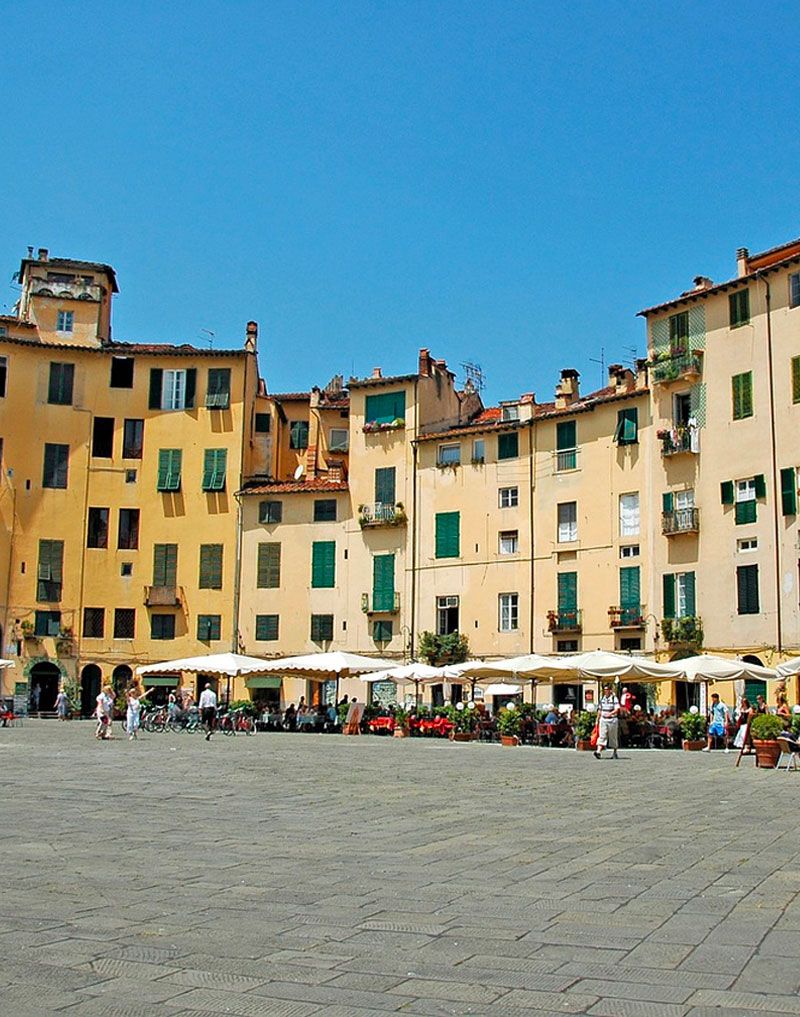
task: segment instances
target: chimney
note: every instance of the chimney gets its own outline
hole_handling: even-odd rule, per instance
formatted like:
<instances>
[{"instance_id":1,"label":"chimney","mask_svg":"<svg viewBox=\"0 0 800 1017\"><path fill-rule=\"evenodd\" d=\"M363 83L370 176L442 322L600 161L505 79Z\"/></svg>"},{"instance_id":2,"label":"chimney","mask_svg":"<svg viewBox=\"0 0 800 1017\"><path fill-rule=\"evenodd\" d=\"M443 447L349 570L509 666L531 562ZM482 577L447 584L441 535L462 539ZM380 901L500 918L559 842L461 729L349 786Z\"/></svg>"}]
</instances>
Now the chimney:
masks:
<instances>
[{"instance_id":1,"label":"chimney","mask_svg":"<svg viewBox=\"0 0 800 1017\"><path fill-rule=\"evenodd\" d=\"M421 376L431 376L432 360L429 349L425 348L421 348L419 351L418 374Z\"/></svg>"},{"instance_id":2,"label":"chimney","mask_svg":"<svg viewBox=\"0 0 800 1017\"><path fill-rule=\"evenodd\" d=\"M561 380L556 388L555 396L556 408L563 409L577 401L579 398L579 372L573 369L565 369L561 371Z\"/></svg>"},{"instance_id":3,"label":"chimney","mask_svg":"<svg viewBox=\"0 0 800 1017\"><path fill-rule=\"evenodd\" d=\"M737 273L740 278L749 274L749 250L744 247L737 249L736 255L737 263Z\"/></svg>"},{"instance_id":4,"label":"chimney","mask_svg":"<svg viewBox=\"0 0 800 1017\"><path fill-rule=\"evenodd\" d=\"M698 275L693 280L695 290L707 290L713 288L714 284L713 280L706 276Z\"/></svg>"},{"instance_id":5,"label":"chimney","mask_svg":"<svg viewBox=\"0 0 800 1017\"><path fill-rule=\"evenodd\" d=\"M608 380L609 386L615 389L617 393L623 393L629 391L633 388L634 380L633 373L628 369L618 364L614 364L608 366Z\"/></svg>"},{"instance_id":6,"label":"chimney","mask_svg":"<svg viewBox=\"0 0 800 1017\"><path fill-rule=\"evenodd\" d=\"M374 367L372 373L371 377L374 379L378 379L382 378L382 371L381 367Z\"/></svg>"},{"instance_id":7,"label":"chimney","mask_svg":"<svg viewBox=\"0 0 800 1017\"><path fill-rule=\"evenodd\" d=\"M257 350L258 326L257 322L253 321L249 321L246 326L246 338L244 346L245 351L249 353L255 353Z\"/></svg>"},{"instance_id":8,"label":"chimney","mask_svg":"<svg viewBox=\"0 0 800 1017\"><path fill-rule=\"evenodd\" d=\"M647 388L648 378L648 371L647 371L649 362L647 358L637 358L636 365L635 386L636 390L642 390Z\"/></svg>"},{"instance_id":9,"label":"chimney","mask_svg":"<svg viewBox=\"0 0 800 1017\"><path fill-rule=\"evenodd\" d=\"M33 246L28 246L27 249L27 259L32 261L33 257L34 250Z\"/></svg>"},{"instance_id":10,"label":"chimney","mask_svg":"<svg viewBox=\"0 0 800 1017\"><path fill-rule=\"evenodd\" d=\"M49 251L45 248L40 248L38 251L38 260L44 262L48 261Z\"/></svg>"}]
</instances>

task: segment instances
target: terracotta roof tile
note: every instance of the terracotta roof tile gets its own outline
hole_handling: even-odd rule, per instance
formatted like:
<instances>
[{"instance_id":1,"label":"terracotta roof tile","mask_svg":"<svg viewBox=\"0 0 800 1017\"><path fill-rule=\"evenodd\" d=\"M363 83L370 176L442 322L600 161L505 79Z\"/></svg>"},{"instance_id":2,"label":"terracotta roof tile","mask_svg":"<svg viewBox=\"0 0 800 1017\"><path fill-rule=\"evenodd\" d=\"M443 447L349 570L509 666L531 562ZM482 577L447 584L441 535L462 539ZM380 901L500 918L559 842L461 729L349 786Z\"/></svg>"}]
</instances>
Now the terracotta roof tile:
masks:
<instances>
[{"instance_id":1,"label":"terracotta roof tile","mask_svg":"<svg viewBox=\"0 0 800 1017\"><path fill-rule=\"evenodd\" d=\"M248 481L238 493L244 495L251 495L301 493L327 493L346 492L350 489L346 481L334 481L318 478L312 480L306 479L298 481Z\"/></svg>"},{"instance_id":2,"label":"terracotta roof tile","mask_svg":"<svg viewBox=\"0 0 800 1017\"><path fill-rule=\"evenodd\" d=\"M268 396L270 398L277 401L310 401L310 392L291 392L289 393L273 393Z\"/></svg>"}]
</instances>

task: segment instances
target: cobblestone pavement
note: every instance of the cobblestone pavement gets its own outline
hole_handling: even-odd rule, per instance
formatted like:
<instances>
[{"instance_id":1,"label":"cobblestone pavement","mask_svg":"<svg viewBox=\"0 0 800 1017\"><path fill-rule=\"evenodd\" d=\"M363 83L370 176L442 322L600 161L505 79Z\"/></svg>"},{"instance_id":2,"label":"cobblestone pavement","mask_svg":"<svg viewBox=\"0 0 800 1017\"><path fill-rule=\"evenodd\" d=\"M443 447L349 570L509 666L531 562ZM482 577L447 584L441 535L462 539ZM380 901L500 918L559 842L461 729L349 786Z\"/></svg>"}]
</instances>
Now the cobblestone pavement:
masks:
<instances>
[{"instance_id":1,"label":"cobblestone pavement","mask_svg":"<svg viewBox=\"0 0 800 1017\"><path fill-rule=\"evenodd\" d=\"M598 762L588 753L388 738L274 734L230 738L169 734L97 743L90 723L31 720L21 728L0 729L3 798L0 843L0 1013L12 1017L64 1014L70 1017L383 1017L387 1014L523 1017L576 1014L616 1017L707 1017L800 1014L800 915L797 820L800 774L757 770L747 758L737 772L732 755L641 751Z\"/></svg>"}]
</instances>

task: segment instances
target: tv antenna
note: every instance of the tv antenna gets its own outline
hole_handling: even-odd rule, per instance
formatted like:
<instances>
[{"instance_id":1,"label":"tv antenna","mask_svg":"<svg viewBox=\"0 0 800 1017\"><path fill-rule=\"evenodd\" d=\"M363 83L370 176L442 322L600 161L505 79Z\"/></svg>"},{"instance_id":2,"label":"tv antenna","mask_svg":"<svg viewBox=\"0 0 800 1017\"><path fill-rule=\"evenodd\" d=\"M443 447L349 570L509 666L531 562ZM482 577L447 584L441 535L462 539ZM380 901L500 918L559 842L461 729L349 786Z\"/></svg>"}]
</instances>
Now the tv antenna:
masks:
<instances>
[{"instance_id":1,"label":"tv antenna","mask_svg":"<svg viewBox=\"0 0 800 1017\"><path fill-rule=\"evenodd\" d=\"M629 364L634 371L636 367L637 353L638 352L637 347L629 347L627 346L622 348L629 353L629 359L625 362Z\"/></svg>"},{"instance_id":2,"label":"tv antenna","mask_svg":"<svg viewBox=\"0 0 800 1017\"><path fill-rule=\"evenodd\" d=\"M209 349L213 348L213 344L216 334L214 331L204 328L199 331L208 337L204 340L208 343Z\"/></svg>"},{"instance_id":3,"label":"tv antenna","mask_svg":"<svg viewBox=\"0 0 800 1017\"><path fill-rule=\"evenodd\" d=\"M599 364L601 369L601 388L605 383L606 379L605 356L604 347L601 347L600 356L599 358L589 358L591 363Z\"/></svg>"},{"instance_id":4,"label":"tv antenna","mask_svg":"<svg viewBox=\"0 0 800 1017\"><path fill-rule=\"evenodd\" d=\"M480 364L471 361L460 364L463 369L467 380L472 382L474 388L479 392L483 390L485 386L485 377Z\"/></svg>"}]
</instances>

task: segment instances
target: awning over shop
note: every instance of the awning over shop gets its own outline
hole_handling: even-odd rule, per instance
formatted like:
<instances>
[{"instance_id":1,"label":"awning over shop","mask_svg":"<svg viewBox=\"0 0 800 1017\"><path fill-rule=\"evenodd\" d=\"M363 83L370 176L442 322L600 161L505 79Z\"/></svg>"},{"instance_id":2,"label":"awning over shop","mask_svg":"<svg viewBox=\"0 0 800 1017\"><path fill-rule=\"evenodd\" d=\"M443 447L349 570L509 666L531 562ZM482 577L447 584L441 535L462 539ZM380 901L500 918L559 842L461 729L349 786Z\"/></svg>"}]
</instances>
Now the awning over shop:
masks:
<instances>
[{"instance_id":1,"label":"awning over shop","mask_svg":"<svg viewBox=\"0 0 800 1017\"><path fill-rule=\"evenodd\" d=\"M148 676L146 683L148 687L176 687L179 683L179 676L177 675L172 676L166 675L161 676Z\"/></svg>"},{"instance_id":2,"label":"awning over shop","mask_svg":"<svg viewBox=\"0 0 800 1017\"><path fill-rule=\"evenodd\" d=\"M268 688L281 689L282 681L281 677L261 676L252 676L247 678L245 684L248 689L263 689Z\"/></svg>"}]
</instances>

